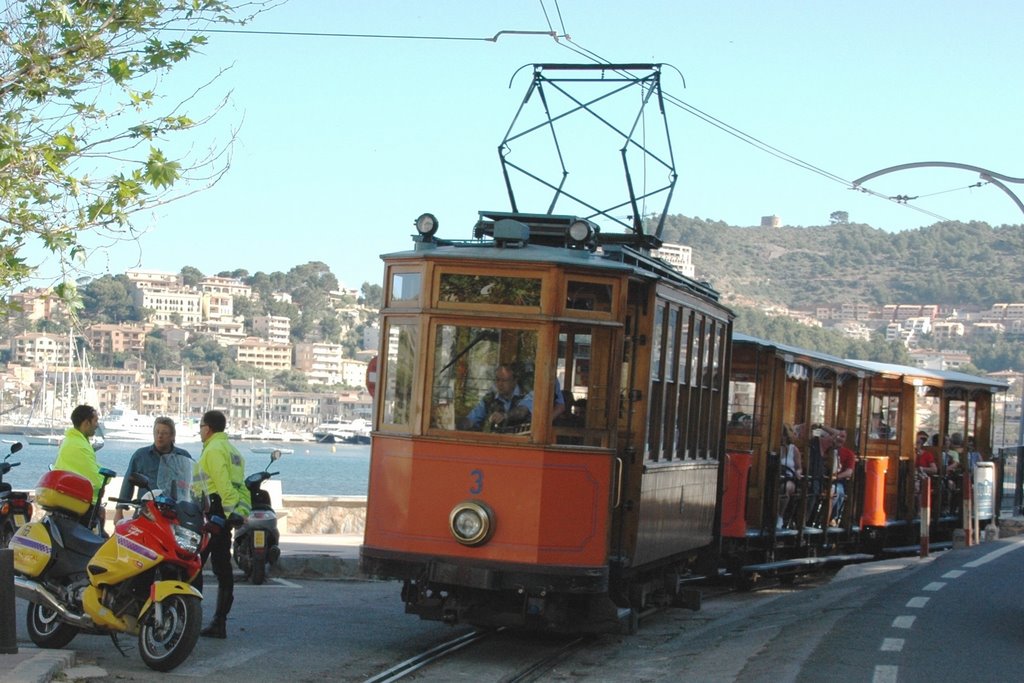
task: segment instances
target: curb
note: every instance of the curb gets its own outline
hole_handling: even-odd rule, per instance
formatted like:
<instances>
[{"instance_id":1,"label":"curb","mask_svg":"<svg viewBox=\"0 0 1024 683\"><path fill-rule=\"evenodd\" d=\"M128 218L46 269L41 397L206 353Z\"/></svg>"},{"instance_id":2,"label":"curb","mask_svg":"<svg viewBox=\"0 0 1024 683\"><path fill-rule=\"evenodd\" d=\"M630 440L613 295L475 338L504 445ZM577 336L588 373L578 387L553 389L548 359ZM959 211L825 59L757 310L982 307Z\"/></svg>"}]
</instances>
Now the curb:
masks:
<instances>
[{"instance_id":1,"label":"curb","mask_svg":"<svg viewBox=\"0 0 1024 683\"><path fill-rule=\"evenodd\" d=\"M270 576L276 578L329 579L351 579L366 578L360 573L358 558L349 558L328 554L282 554L278 561L271 569Z\"/></svg>"},{"instance_id":2,"label":"curb","mask_svg":"<svg viewBox=\"0 0 1024 683\"><path fill-rule=\"evenodd\" d=\"M74 666L76 659L76 652L72 650L46 650L33 647L19 647L19 653L15 655L5 655L5 664L7 656L18 662L13 667L0 675L0 683L24 683L28 681L44 683L51 681L62 672Z\"/></svg>"}]
</instances>

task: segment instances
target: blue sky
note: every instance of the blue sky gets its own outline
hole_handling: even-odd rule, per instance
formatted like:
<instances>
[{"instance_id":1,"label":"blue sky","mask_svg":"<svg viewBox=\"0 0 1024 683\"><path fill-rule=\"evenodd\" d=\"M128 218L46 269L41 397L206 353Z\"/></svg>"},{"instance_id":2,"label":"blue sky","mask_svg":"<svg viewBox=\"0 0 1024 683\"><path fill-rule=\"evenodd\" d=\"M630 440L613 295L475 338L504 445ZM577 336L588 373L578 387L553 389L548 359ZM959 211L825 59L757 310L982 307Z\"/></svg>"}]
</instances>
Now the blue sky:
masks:
<instances>
[{"instance_id":1,"label":"blue sky","mask_svg":"<svg viewBox=\"0 0 1024 683\"><path fill-rule=\"evenodd\" d=\"M85 269L95 276L137 266L175 272L187 264L209 274L224 270L283 271L312 260L325 261L346 287L382 283L380 254L409 248L414 217L428 210L438 217L443 238L468 238L480 210L510 210L496 150L522 99L529 79L528 63L585 62L578 49L612 62L659 62L674 66L663 73L664 91L767 144L848 181L892 165L920 161L950 161L982 167L1011 176L1024 177L1024 137L1021 133L1024 4L1010 0L982 2L763 2L554 0L417 2L402 0L291 0L249 25L253 30L485 38L504 30L555 31L572 39L503 34L496 42L211 34L208 49L164 80L166 97L185 96L223 67L231 67L195 104L207 107L230 90L229 106L191 140L198 149L224 143L231 127L239 128L230 171L217 186L141 216L136 224L147 232L135 243L91 250ZM785 225L823 225L834 210L848 211L851 220L896 232L932 224L935 217L859 192L761 151L671 105L667 114L679 180L669 212L752 226L764 215L777 214ZM993 186L962 190L979 179L967 171L921 171L896 173L867 184L881 194L923 196L913 204L950 219L1022 224L1024 217L1009 198ZM572 167L573 180L582 193L622 184L620 167L603 163L595 142ZM547 199L520 208L543 213Z\"/></svg>"}]
</instances>

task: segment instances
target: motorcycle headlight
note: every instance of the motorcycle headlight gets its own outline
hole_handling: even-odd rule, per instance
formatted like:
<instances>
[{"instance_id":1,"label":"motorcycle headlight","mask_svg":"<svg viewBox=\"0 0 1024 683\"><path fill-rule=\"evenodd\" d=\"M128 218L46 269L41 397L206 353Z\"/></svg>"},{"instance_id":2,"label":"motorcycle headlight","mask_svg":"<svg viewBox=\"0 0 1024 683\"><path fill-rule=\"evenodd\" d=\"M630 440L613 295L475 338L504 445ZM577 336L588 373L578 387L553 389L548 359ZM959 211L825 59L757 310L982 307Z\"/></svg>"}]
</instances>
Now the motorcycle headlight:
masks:
<instances>
[{"instance_id":1,"label":"motorcycle headlight","mask_svg":"<svg viewBox=\"0 0 1024 683\"><path fill-rule=\"evenodd\" d=\"M175 541L179 548L187 552L194 554L197 552L201 538L200 534L179 525L174 525L174 533Z\"/></svg>"}]
</instances>

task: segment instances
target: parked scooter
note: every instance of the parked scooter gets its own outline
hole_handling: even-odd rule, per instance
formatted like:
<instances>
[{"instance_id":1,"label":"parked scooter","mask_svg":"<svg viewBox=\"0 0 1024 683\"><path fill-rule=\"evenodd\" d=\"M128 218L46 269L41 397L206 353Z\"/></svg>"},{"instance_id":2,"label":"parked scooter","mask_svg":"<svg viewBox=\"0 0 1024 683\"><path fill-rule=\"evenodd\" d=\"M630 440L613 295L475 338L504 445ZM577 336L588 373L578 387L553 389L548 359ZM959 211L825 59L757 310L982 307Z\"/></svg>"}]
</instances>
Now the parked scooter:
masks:
<instances>
[{"instance_id":1,"label":"parked scooter","mask_svg":"<svg viewBox=\"0 0 1024 683\"><path fill-rule=\"evenodd\" d=\"M32 513L32 506L27 493L20 491L13 491L11 485L3 481L3 477L8 474L13 467L20 466L20 462L8 462L11 455L20 451L23 447L22 442L18 441L11 445L10 451L0 464L0 548L6 548L17 530L31 519Z\"/></svg>"},{"instance_id":2,"label":"parked scooter","mask_svg":"<svg viewBox=\"0 0 1024 683\"><path fill-rule=\"evenodd\" d=\"M250 493L252 504L252 511L246 522L236 531L233 548L235 562L253 584L260 585L265 581L268 562L271 566L276 563L280 555L277 516L271 505L269 493L261 488L263 482L280 472L268 472L269 466L281 457L281 450L274 450L268 463L264 470L250 475L245 479L245 484Z\"/></svg>"},{"instance_id":3,"label":"parked scooter","mask_svg":"<svg viewBox=\"0 0 1024 683\"><path fill-rule=\"evenodd\" d=\"M187 658L198 640L201 623L201 593L189 584L201 569L200 552L206 534L202 509L180 490L178 500L154 491L148 477L136 474L130 477L131 484L150 491L142 502L114 500L137 508L136 517L119 522L112 537L104 539L91 532L80 521L92 501L92 486L86 478L67 471L49 471L39 480L35 502L47 512L43 519L23 526L13 538L16 595L31 602L27 611L27 631L32 642L43 648L64 648L78 633L111 635L117 647L117 633L137 634L140 656L151 669L168 672Z\"/></svg>"}]
</instances>

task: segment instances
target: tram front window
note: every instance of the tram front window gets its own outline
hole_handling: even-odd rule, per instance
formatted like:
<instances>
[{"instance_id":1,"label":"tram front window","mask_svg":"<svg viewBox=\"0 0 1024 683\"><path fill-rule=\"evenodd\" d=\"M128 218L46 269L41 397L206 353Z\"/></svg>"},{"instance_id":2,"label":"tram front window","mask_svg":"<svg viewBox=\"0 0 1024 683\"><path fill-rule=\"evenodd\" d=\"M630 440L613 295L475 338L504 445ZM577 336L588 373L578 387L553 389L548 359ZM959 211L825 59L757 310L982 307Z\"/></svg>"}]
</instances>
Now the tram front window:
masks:
<instances>
[{"instance_id":1,"label":"tram front window","mask_svg":"<svg viewBox=\"0 0 1024 683\"><path fill-rule=\"evenodd\" d=\"M436 329L430 425L434 429L483 431L507 434L528 433L531 425L538 335L536 331L512 328L480 327L461 325L439 325Z\"/></svg>"}]
</instances>

